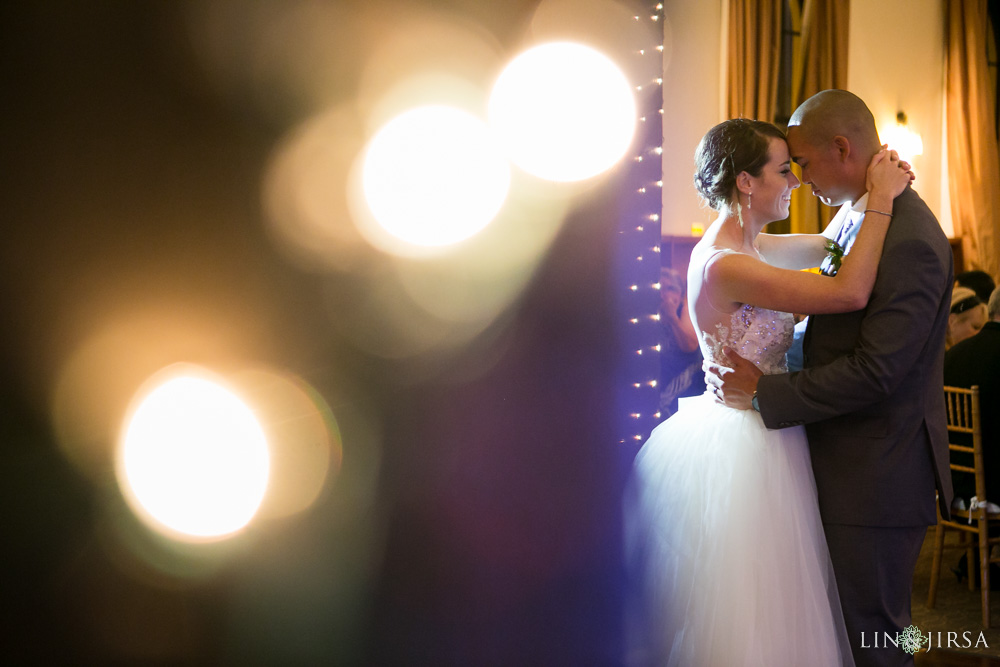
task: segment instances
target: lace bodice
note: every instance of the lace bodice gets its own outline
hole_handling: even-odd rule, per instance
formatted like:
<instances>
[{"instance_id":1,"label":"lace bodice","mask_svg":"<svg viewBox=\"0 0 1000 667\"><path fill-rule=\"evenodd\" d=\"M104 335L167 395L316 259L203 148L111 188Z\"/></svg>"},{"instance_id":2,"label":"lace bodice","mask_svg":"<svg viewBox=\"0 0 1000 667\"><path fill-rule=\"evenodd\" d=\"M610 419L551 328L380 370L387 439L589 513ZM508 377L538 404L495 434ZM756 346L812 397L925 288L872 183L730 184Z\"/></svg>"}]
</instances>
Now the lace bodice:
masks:
<instances>
[{"instance_id":1,"label":"lace bodice","mask_svg":"<svg viewBox=\"0 0 1000 667\"><path fill-rule=\"evenodd\" d=\"M787 372L785 354L793 341L794 315L757 307L746 304L731 314L729 326L719 323L715 325L716 331L712 333L702 331L698 333L704 358L725 363L725 358L722 352L723 346L729 346L745 358L753 362L765 375Z\"/></svg>"}]
</instances>

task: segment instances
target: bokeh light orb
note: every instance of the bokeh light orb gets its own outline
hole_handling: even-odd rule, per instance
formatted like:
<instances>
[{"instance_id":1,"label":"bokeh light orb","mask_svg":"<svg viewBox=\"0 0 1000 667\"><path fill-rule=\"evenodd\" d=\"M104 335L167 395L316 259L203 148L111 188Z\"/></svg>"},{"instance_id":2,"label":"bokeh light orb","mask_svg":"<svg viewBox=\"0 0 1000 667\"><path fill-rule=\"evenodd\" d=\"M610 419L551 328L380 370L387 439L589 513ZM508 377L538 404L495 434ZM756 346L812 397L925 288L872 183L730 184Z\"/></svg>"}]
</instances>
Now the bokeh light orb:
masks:
<instances>
[{"instance_id":1,"label":"bokeh light orb","mask_svg":"<svg viewBox=\"0 0 1000 667\"><path fill-rule=\"evenodd\" d=\"M496 81L489 102L489 120L510 160L523 170L537 177L560 182L584 181L604 171L619 161L630 145L635 131L637 110L632 88L624 74L613 61L595 49L574 42L552 42L529 49L510 62Z\"/></svg>"},{"instance_id":2,"label":"bokeh light orb","mask_svg":"<svg viewBox=\"0 0 1000 667\"><path fill-rule=\"evenodd\" d=\"M384 125L371 140L365 152L362 170L362 184L365 200L375 221L395 238L417 246L445 246L464 240L484 228L497 214L504 202L510 185L510 169L484 121L465 111L453 107L432 105L412 109L397 116Z\"/></svg>"},{"instance_id":3,"label":"bokeh light orb","mask_svg":"<svg viewBox=\"0 0 1000 667\"><path fill-rule=\"evenodd\" d=\"M328 481L335 479L341 467L343 453L339 427L331 409L319 391L302 377L274 368L256 367L245 369L228 377L253 408L266 433L270 455L270 472L267 491L257 515L260 520L282 518L306 510L316 501Z\"/></svg>"},{"instance_id":4,"label":"bokeh light orb","mask_svg":"<svg viewBox=\"0 0 1000 667\"><path fill-rule=\"evenodd\" d=\"M149 391L142 393L126 424L120 446L118 462L119 483L134 510L152 526L173 537L196 540L215 540L235 533L248 524L260 507L268 484L270 457L264 431L251 409L238 397L210 375L194 367L173 368L156 378Z\"/></svg>"}]
</instances>

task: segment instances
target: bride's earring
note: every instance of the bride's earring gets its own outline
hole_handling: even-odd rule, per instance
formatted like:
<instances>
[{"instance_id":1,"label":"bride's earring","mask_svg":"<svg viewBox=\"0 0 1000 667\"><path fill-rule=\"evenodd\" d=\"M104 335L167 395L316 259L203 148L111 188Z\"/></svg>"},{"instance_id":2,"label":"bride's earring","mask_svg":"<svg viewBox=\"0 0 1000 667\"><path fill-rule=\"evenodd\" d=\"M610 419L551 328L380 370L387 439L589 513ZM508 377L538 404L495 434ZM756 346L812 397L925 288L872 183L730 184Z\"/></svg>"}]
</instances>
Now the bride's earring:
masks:
<instances>
[{"instance_id":1,"label":"bride's earring","mask_svg":"<svg viewBox=\"0 0 1000 667\"><path fill-rule=\"evenodd\" d=\"M748 192L748 205L747 207L749 211L751 209L752 199L752 192Z\"/></svg>"}]
</instances>

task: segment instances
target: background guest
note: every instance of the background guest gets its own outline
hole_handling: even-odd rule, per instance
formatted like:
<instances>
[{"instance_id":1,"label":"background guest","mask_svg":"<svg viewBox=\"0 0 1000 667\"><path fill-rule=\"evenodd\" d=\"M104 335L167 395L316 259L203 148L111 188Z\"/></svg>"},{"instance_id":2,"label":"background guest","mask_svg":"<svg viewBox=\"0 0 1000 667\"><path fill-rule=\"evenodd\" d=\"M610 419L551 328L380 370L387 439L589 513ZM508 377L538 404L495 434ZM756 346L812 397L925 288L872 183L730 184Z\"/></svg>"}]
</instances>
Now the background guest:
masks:
<instances>
[{"instance_id":1,"label":"background guest","mask_svg":"<svg viewBox=\"0 0 1000 667\"><path fill-rule=\"evenodd\" d=\"M948 348L978 333L989 318L987 312L987 307L971 288L960 286L953 288L946 340L946 347Z\"/></svg>"},{"instance_id":2,"label":"background guest","mask_svg":"<svg viewBox=\"0 0 1000 667\"><path fill-rule=\"evenodd\" d=\"M957 286L962 286L973 290L979 298L984 304L988 302L990 297L996 286L992 277L984 271L978 270L971 270L958 273L955 277Z\"/></svg>"},{"instance_id":3,"label":"background guest","mask_svg":"<svg viewBox=\"0 0 1000 667\"><path fill-rule=\"evenodd\" d=\"M685 281L678 272L668 267L662 267L660 280L661 290L660 322L662 326L660 359L661 364L659 385L661 389L659 408L663 421L677 410L679 397L697 395L705 391L705 386L702 368L702 357L697 336L689 315Z\"/></svg>"},{"instance_id":4,"label":"background guest","mask_svg":"<svg viewBox=\"0 0 1000 667\"><path fill-rule=\"evenodd\" d=\"M944 364L944 385L968 388L976 385L980 388L980 410L983 444L986 492L986 501L992 505L1000 505L1000 417L994 407L1000 404L1000 289L995 289L989 298L988 308L989 320L978 333L956 344L946 352ZM964 509L968 507L970 498L976 494L973 475L953 472L952 478L955 491L954 507ZM960 579L967 575L968 570L964 555L955 572ZM955 462L972 466L972 455L960 454L954 455ZM956 444L972 444L957 440ZM978 573L978 561L973 569ZM991 573L991 587L994 578Z\"/></svg>"}]
</instances>

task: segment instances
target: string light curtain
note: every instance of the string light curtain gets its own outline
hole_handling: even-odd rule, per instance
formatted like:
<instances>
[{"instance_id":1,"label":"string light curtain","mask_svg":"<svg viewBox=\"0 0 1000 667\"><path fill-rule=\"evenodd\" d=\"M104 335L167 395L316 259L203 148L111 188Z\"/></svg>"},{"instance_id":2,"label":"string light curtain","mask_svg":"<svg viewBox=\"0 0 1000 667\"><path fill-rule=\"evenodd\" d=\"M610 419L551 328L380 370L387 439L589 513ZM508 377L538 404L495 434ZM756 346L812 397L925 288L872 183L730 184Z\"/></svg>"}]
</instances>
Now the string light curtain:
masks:
<instances>
[{"instance_id":1,"label":"string light curtain","mask_svg":"<svg viewBox=\"0 0 1000 667\"><path fill-rule=\"evenodd\" d=\"M825 89L847 89L849 14L850 3L837 0L805 0L802 14L802 56L801 79L793 80L793 107L797 106L813 95ZM790 216L790 228L792 233L819 233L835 213L835 209L826 207L815 197L811 195L810 188L804 187L793 191Z\"/></svg>"},{"instance_id":2,"label":"string light curtain","mask_svg":"<svg viewBox=\"0 0 1000 667\"><path fill-rule=\"evenodd\" d=\"M782 0L729 0L728 15L726 113L728 118L748 118L772 122L776 109L781 38Z\"/></svg>"},{"instance_id":3,"label":"string light curtain","mask_svg":"<svg viewBox=\"0 0 1000 667\"><path fill-rule=\"evenodd\" d=\"M653 22L655 30L648 32L656 36L655 43L638 45L634 53L636 58L657 60L658 66L637 70L656 72L654 78L635 84L639 119L635 148L627 178L630 192L623 200L623 209L619 224L619 264L620 316L625 350L622 383L619 394L621 400L620 443L638 448L661 419L658 411L661 325L659 320L660 288L660 256L662 193L663 94L662 84L663 30L663 3L649 3L647 10L634 16L634 20Z\"/></svg>"},{"instance_id":4,"label":"string light curtain","mask_svg":"<svg viewBox=\"0 0 1000 667\"><path fill-rule=\"evenodd\" d=\"M955 235L962 239L963 256L972 267L984 270L996 278L1000 273L1000 236L997 231L1000 208L1000 166L998 162L998 144L994 124L995 104L987 59L987 0L952 1L947 3L947 23L946 112L948 132L949 189Z\"/></svg>"}]
</instances>

